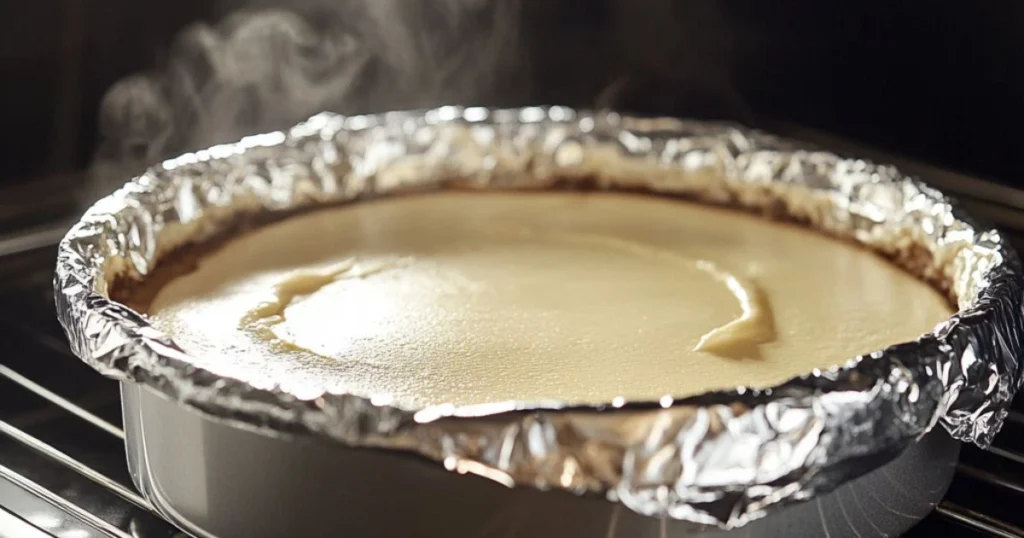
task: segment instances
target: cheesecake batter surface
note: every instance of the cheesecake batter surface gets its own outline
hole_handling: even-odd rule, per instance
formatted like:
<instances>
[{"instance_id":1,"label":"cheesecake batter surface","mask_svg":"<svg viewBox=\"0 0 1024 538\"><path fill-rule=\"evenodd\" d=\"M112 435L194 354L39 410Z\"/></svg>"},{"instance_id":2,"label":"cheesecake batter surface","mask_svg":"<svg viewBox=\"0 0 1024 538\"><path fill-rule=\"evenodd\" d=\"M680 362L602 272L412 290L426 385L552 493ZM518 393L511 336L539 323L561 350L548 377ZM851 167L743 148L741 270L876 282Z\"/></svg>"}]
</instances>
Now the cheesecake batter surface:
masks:
<instances>
[{"instance_id":1,"label":"cheesecake batter surface","mask_svg":"<svg viewBox=\"0 0 1024 538\"><path fill-rule=\"evenodd\" d=\"M650 196L606 193L489 193L441 193L359 203L298 216L244 234L201 259L195 271L177 277L157 292L148 309L152 323L210 368L225 360L261 368L285 384L316 385L367 396L388 394L401 405L471 404L514 400L589 403L685 396L742 385L769 386L817 368L826 369L859 354L918 337L953 312L941 294L870 252L798 227L732 211Z\"/></svg>"}]
</instances>

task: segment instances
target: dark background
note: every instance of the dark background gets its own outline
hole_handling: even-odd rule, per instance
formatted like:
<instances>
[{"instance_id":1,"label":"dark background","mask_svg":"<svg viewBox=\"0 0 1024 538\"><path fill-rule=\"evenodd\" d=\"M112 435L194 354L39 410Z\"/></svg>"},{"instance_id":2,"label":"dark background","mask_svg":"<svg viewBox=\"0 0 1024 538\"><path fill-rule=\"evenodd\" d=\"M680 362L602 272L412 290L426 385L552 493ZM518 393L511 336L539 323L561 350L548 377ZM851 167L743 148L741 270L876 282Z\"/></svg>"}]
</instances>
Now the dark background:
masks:
<instances>
[{"instance_id":1,"label":"dark background","mask_svg":"<svg viewBox=\"0 0 1024 538\"><path fill-rule=\"evenodd\" d=\"M564 103L579 106L609 105L641 112L730 118L757 125L769 118L816 127L956 169L1009 183L1019 183L1023 169L1018 151L1024 96L1024 2L871 1L849 2L798 1L772 2L525 0L520 16L524 34L520 53L529 60L533 85L515 94L483 99L484 104ZM0 181L7 184L80 174L96 147L97 107L106 89L123 76L161 64L175 32L193 20L217 21L229 8L203 0L144 2L121 0L38 0L0 3L0 119L5 143L0 144ZM614 30L622 20L635 18L629 32Z\"/></svg>"}]
</instances>

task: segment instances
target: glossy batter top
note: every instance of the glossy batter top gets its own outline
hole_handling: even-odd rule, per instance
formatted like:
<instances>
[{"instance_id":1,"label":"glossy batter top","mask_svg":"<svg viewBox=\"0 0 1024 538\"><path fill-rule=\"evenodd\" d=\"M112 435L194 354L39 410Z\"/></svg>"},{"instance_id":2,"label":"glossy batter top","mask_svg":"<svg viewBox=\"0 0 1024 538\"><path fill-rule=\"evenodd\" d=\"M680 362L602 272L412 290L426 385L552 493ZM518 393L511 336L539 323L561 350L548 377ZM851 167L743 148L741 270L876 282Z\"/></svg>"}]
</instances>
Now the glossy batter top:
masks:
<instances>
[{"instance_id":1,"label":"glossy batter top","mask_svg":"<svg viewBox=\"0 0 1024 538\"><path fill-rule=\"evenodd\" d=\"M327 380L332 389L367 396L388 394L401 405L470 404L511 400L595 403L689 395L741 385L766 386L922 335L953 312L947 301L936 291L872 253L798 227L732 211L650 196L604 193L441 193L360 203L305 214L249 232L201 259L195 271L177 277L156 293L148 312L154 324L204 363L248 362L292 380L314 377Z\"/></svg>"}]
</instances>

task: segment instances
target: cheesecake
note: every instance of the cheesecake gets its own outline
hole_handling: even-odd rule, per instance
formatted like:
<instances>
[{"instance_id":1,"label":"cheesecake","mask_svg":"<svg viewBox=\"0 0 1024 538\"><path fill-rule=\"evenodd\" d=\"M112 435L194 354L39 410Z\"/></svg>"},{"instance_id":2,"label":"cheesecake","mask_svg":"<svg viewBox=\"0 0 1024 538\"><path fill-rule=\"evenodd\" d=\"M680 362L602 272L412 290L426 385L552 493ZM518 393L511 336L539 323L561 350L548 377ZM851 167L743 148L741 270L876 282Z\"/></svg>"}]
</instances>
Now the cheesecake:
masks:
<instances>
[{"instance_id":1,"label":"cheesecake","mask_svg":"<svg viewBox=\"0 0 1024 538\"><path fill-rule=\"evenodd\" d=\"M204 366L229 361L261 369L287 389L312 386L386 400L408 408L502 402L597 404L680 398L739 386L770 387L797 376L843 364L854 357L922 336L954 312L946 296L873 252L793 224L728 209L650 195L601 192L462 192L450 191L357 202L299 214L222 239L215 244L178 251L134 292L135 304L155 327Z\"/></svg>"}]
</instances>

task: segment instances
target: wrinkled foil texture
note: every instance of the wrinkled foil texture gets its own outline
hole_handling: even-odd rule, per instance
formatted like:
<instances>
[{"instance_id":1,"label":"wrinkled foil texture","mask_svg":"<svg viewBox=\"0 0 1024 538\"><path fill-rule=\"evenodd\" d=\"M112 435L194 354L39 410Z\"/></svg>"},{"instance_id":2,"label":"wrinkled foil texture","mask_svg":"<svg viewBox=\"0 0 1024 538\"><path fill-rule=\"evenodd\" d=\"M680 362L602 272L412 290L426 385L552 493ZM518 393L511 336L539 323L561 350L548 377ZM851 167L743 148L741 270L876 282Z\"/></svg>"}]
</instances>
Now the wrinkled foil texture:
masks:
<instances>
[{"instance_id":1,"label":"wrinkled foil texture","mask_svg":"<svg viewBox=\"0 0 1024 538\"><path fill-rule=\"evenodd\" d=\"M1021 383L1022 289L1020 261L999 232L976 225L942 194L888 167L836 155L730 125L670 119L639 119L612 113L584 113L561 107L501 110L448 107L433 110L347 117L322 113L288 131L265 134L165 161L94 205L61 241L55 280L57 311L76 355L108 377L141 383L210 417L276 435L310 434L357 446L415 452L455 472L480 475L507 485L602 495L639 513L728 528L738 527L777 508L821 494L888 461L939 423L956 438L986 447L1001 427L1009 403ZM225 361L203 369L139 314L109 299L110 284L117 278L144 279L164 253L222 232L245 215L274 213L395 193L440 188L537 189L559 185L640 190L741 207L795 219L832 235L849 238L890 257L919 276L947 290L960 311L919 341L892 346L828 371L816 371L767 390L744 388L683 399L586 407L518 402L457 408L401 409L382 399L330 393L321 387L296 385Z\"/></svg>"}]
</instances>

